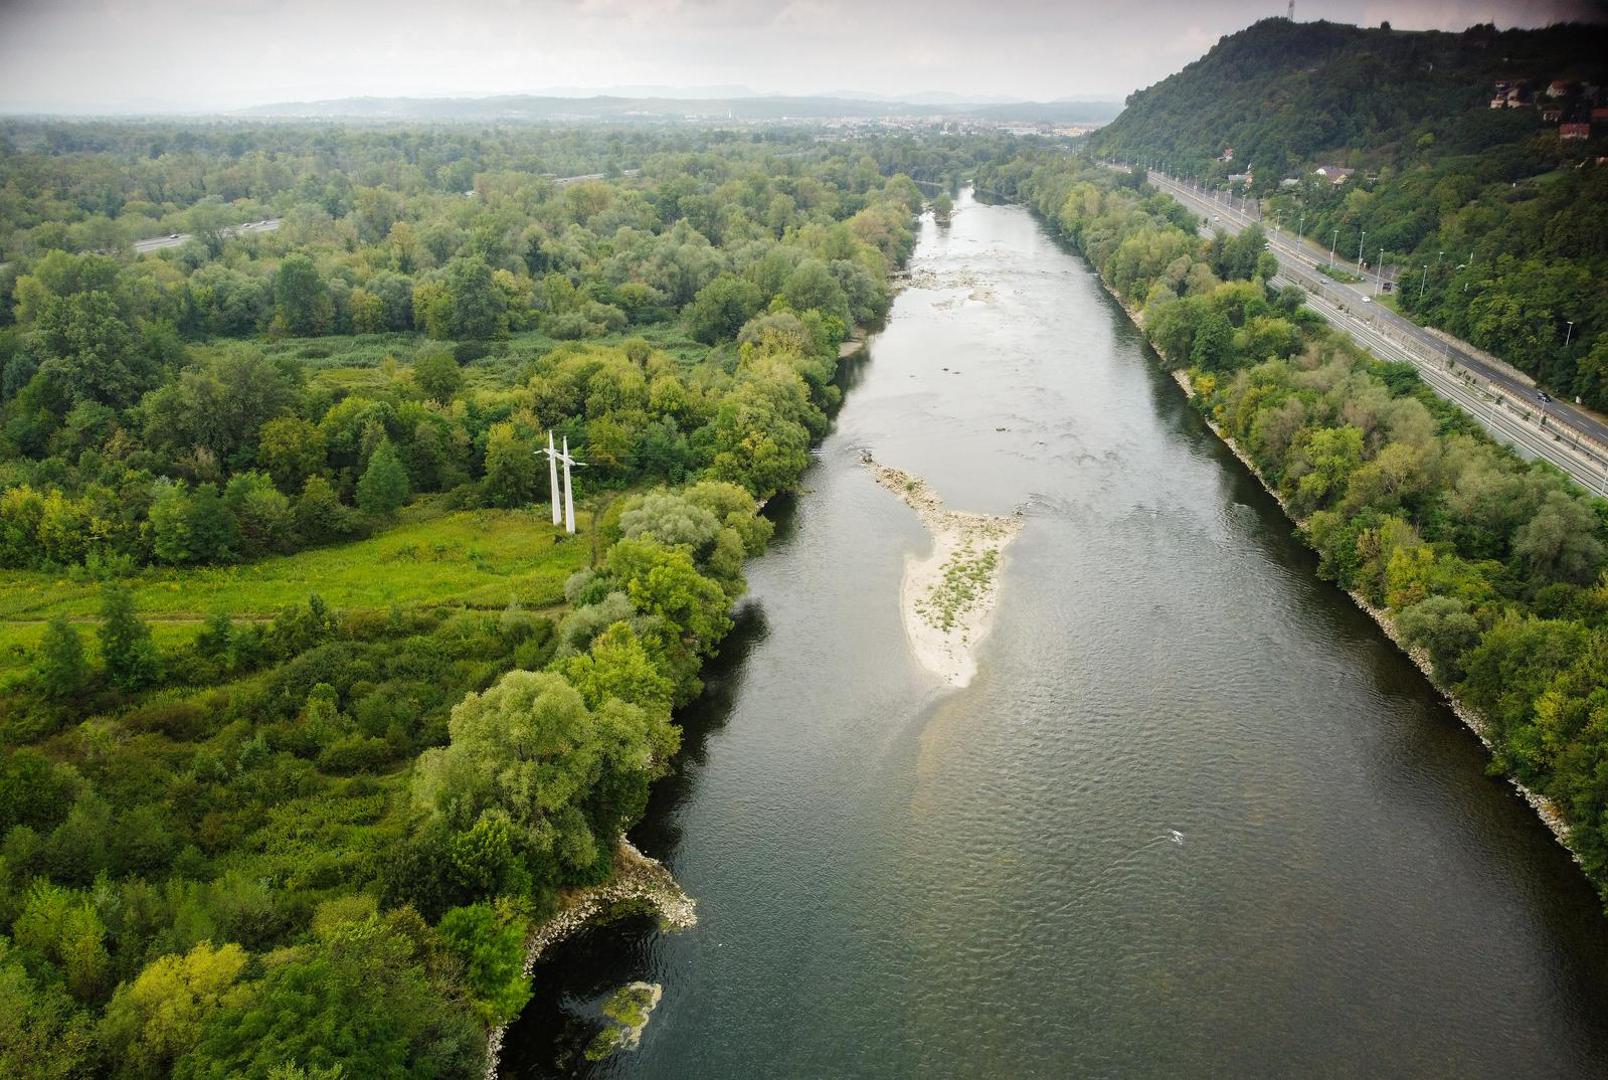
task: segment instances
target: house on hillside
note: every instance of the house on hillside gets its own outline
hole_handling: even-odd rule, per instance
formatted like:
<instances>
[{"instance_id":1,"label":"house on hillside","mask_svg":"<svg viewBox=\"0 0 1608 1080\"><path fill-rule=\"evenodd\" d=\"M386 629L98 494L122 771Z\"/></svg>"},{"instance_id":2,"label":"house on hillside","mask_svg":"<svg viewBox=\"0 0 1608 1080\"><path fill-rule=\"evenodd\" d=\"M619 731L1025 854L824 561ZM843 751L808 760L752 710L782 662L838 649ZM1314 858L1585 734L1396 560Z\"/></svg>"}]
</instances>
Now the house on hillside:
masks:
<instances>
[{"instance_id":1,"label":"house on hillside","mask_svg":"<svg viewBox=\"0 0 1608 1080\"><path fill-rule=\"evenodd\" d=\"M1550 124L1557 124L1561 122L1563 114L1561 108L1551 107L1542 111L1541 116L1543 123Z\"/></svg>"},{"instance_id":2,"label":"house on hillside","mask_svg":"<svg viewBox=\"0 0 1608 1080\"><path fill-rule=\"evenodd\" d=\"M1589 118L1590 122L1593 126L1608 126L1608 107L1595 107L1591 109Z\"/></svg>"},{"instance_id":3,"label":"house on hillside","mask_svg":"<svg viewBox=\"0 0 1608 1080\"><path fill-rule=\"evenodd\" d=\"M1528 107L1531 103L1528 84L1522 80L1516 81L1498 80L1495 84L1492 98L1489 107L1493 109Z\"/></svg>"},{"instance_id":4,"label":"house on hillside","mask_svg":"<svg viewBox=\"0 0 1608 1080\"><path fill-rule=\"evenodd\" d=\"M1560 79L1553 79L1546 89L1546 96L1553 99L1561 98L1568 95L1570 88L1570 84L1564 80Z\"/></svg>"},{"instance_id":5,"label":"house on hillside","mask_svg":"<svg viewBox=\"0 0 1608 1080\"><path fill-rule=\"evenodd\" d=\"M1342 183L1354 173L1355 169L1332 165L1321 165L1313 169L1314 175L1322 177L1337 185Z\"/></svg>"},{"instance_id":6,"label":"house on hillside","mask_svg":"<svg viewBox=\"0 0 1608 1080\"><path fill-rule=\"evenodd\" d=\"M1560 139L1565 141L1590 139L1591 125L1586 122L1562 123L1559 128Z\"/></svg>"},{"instance_id":7,"label":"house on hillside","mask_svg":"<svg viewBox=\"0 0 1608 1080\"><path fill-rule=\"evenodd\" d=\"M1222 162L1229 162L1233 161L1234 155L1233 147L1227 147L1223 151L1218 160Z\"/></svg>"}]
</instances>

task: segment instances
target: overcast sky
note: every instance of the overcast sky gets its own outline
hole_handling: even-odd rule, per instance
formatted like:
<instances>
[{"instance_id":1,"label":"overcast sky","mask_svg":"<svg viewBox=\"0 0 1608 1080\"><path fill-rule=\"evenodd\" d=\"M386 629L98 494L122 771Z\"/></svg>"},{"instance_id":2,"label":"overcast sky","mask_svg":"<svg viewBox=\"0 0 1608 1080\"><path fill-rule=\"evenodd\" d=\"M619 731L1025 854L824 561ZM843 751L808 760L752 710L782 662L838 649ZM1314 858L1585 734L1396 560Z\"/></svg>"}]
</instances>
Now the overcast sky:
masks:
<instances>
[{"instance_id":1,"label":"overcast sky","mask_svg":"<svg viewBox=\"0 0 1608 1080\"><path fill-rule=\"evenodd\" d=\"M855 90L887 95L933 91L1035 99L1118 96L1154 82L1205 52L1219 36L1285 10L1285 0L820 0L0 0L0 110L122 111L164 109L211 111L263 103L360 95L463 96L570 88L744 86L758 92L801 94ZM1567 18L1602 17L1604 4L1587 0L1297 0L1296 17L1372 24L1388 18L1397 28L1460 29L1470 24L1541 25Z\"/></svg>"}]
</instances>

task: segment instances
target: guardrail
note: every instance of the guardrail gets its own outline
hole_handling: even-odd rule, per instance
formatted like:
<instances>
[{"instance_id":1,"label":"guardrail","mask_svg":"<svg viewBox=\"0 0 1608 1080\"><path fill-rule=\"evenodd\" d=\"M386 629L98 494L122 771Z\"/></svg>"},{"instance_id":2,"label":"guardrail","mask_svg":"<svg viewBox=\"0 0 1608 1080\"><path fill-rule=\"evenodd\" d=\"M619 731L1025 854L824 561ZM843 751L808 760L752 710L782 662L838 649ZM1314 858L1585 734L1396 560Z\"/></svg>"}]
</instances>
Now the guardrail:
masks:
<instances>
[{"instance_id":1,"label":"guardrail","mask_svg":"<svg viewBox=\"0 0 1608 1080\"><path fill-rule=\"evenodd\" d=\"M1278 278L1303 288L1314 305L1333 324L1385 359L1410 361L1433 390L1460 407L1501 438L1553 464L1593 494L1608 497L1608 443L1548 413L1536 403L1460 364L1449 355L1453 344L1443 341L1444 351L1435 352L1411 334L1394 334L1375 311L1368 320L1351 308L1338 286L1301 262L1299 254L1270 237L1270 247L1281 257ZM1196 194L1165 177L1160 186L1186 204L1206 205L1242 227L1261 223L1258 218Z\"/></svg>"}]
</instances>

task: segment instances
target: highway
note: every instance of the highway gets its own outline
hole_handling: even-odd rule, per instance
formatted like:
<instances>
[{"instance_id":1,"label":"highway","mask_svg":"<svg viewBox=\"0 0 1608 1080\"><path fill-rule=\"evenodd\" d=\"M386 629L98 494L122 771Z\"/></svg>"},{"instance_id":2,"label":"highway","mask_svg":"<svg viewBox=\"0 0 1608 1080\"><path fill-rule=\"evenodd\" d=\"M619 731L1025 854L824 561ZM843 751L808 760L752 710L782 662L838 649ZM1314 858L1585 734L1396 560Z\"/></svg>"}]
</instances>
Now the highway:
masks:
<instances>
[{"instance_id":1,"label":"highway","mask_svg":"<svg viewBox=\"0 0 1608 1080\"><path fill-rule=\"evenodd\" d=\"M1382 359L1411 361L1436 392L1461 406L1498 437L1532 455L1547 459L1595 494L1608 496L1608 423L1561 400L1542 401L1532 383L1514 371L1488 363L1455 341L1438 336L1370 298L1374 287L1366 280L1353 284L1340 283L1318 272L1316 267L1327 262L1327 254L1280 231L1268 230L1269 250L1279 259L1280 273L1275 280L1298 285L1309 294L1309 304ZM1263 225L1253 201L1247 210L1222 202L1222 193L1199 191L1159 172L1148 172L1151 183L1206 219L1202 233L1220 227L1231 233L1252 224ZM1362 275L1356 266L1337 259L1336 264Z\"/></svg>"},{"instance_id":2,"label":"highway","mask_svg":"<svg viewBox=\"0 0 1608 1080\"><path fill-rule=\"evenodd\" d=\"M185 233L134 241L133 248L136 254L144 254L160 249L180 246L191 238L192 234ZM256 222L250 222L223 230L224 235L231 237L239 235L276 231L280 226L283 219L275 218Z\"/></svg>"}]
</instances>

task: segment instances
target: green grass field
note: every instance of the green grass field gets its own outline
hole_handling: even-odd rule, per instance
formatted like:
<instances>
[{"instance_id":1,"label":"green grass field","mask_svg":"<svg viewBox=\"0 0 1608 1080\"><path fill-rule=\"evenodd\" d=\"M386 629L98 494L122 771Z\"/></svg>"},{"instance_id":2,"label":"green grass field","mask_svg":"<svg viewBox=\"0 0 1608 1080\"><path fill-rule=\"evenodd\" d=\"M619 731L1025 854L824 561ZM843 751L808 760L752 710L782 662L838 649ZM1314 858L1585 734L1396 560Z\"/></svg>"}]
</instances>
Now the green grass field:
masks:
<instances>
[{"instance_id":1,"label":"green grass field","mask_svg":"<svg viewBox=\"0 0 1608 1080\"><path fill-rule=\"evenodd\" d=\"M335 610L385 610L394 605L410 608L444 606L499 610L513 599L532 611L561 604L564 580L591 561L590 514L577 511L578 537L570 540L552 526L544 504L528 510L474 510L408 521L368 539L237 566L149 571L128 580L139 612L151 622L159 645L179 645L194 637L206 615L221 611L243 618L264 618L317 592ZM25 664L47 621L58 615L93 623L99 608L100 584L57 574L14 572L0 580L0 672Z\"/></svg>"}]
</instances>

